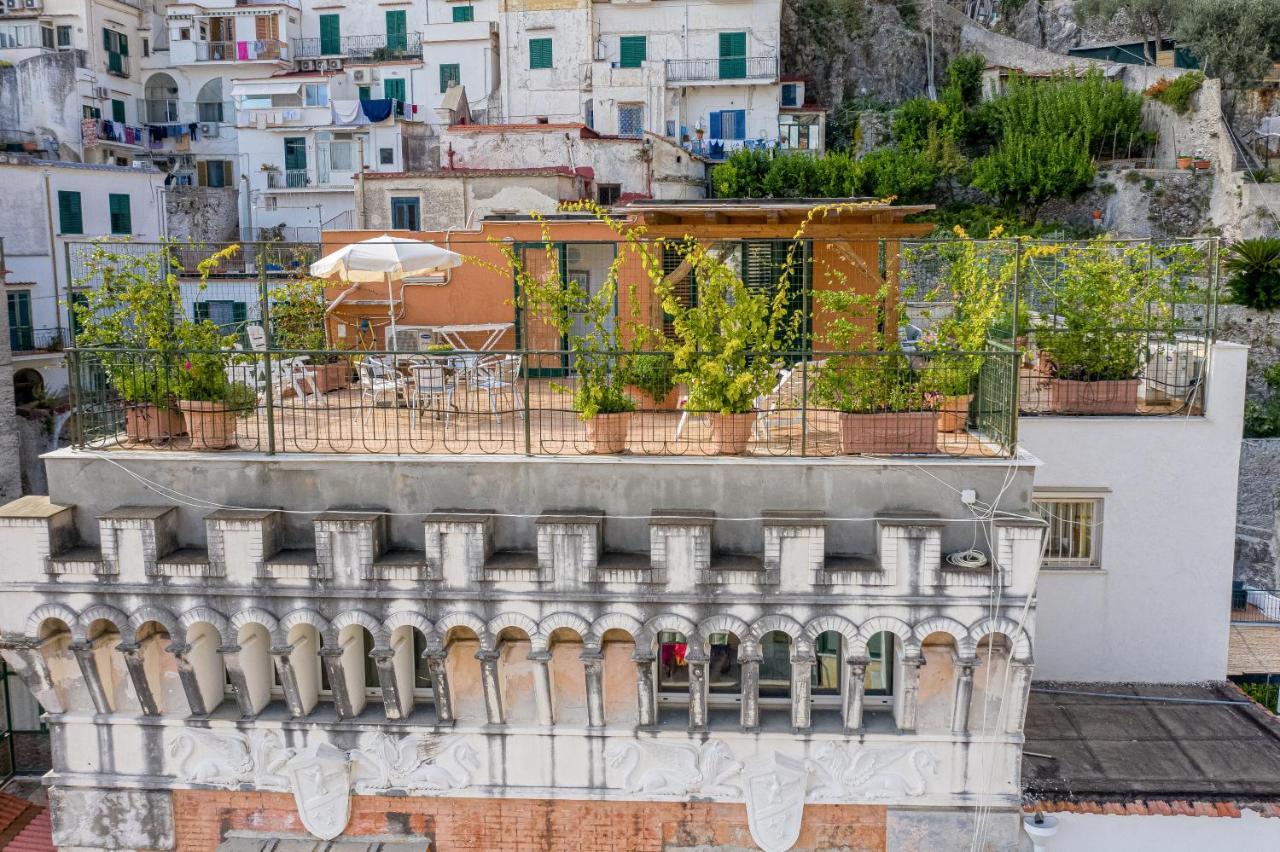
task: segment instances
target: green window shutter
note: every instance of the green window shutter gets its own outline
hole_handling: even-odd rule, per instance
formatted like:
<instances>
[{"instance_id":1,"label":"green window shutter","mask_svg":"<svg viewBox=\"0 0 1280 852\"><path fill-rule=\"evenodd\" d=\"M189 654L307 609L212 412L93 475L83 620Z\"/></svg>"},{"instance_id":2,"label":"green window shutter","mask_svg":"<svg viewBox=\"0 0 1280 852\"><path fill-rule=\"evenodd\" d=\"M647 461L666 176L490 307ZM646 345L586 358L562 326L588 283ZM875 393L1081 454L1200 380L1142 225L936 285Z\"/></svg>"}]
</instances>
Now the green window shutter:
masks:
<instances>
[{"instance_id":1,"label":"green window shutter","mask_svg":"<svg viewBox=\"0 0 1280 852\"><path fill-rule=\"evenodd\" d=\"M358 99L366 101L368 100L372 100L371 93L371 87L366 85L358 86Z\"/></svg>"},{"instance_id":2,"label":"green window shutter","mask_svg":"<svg viewBox=\"0 0 1280 852\"><path fill-rule=\"evenodd\" d=\"M111 232L117 235L126 235L132 233L131 221L130 196L126 194L113 194L108 195Z\"/></svg>"},{"instance_id":3,"label":"green window shutter","mask_svg":"<svg viewBox=\"0 0 1280 852\"><path fill-rule=\"evenodd\" d=\"M470 22L474 20L474 7L469 4L464 6L454 6L452 9L452 18L453 22Z\"/></svg>"},{"instance_id":4,"label":"green window shutter","mask_svg":"<svg viewBox=\"0 0 1280 852\"><path fill-rule=\"evenodd\" d=\"M209 319L209 308L208 303L203 301L193 303L193 320L198 323Z\"/></svg>"},{"instance_id":5,"label":"green window shutter","mask_svg":"<svg viewBox=\"0 0 1280 852\"><path fill-rule=\"evenodd\" d=\"M112 39L112 31L105 28L103 30L103 49L109 52L115 52L114 49Z\"/></svg>"},{"instance_id":6,"label":"green window shutter","mask_svg":"<svg viewBox=\"0 0 1280 852\"><path fill-rule=\"evenodd\" d=\"M307 169L305 138L299 137L284 138L284 151L285 167L286 171L295 170L303 170Z\"/></svg>"},{"instance_id":7,"label":"green window shutter","mask_svg":"<svg viewBox=\"0 0 1280 852\"><path fill-rule=\"evenodd\" d=\"M407 27L405 10L388 10L385 14L387 48L389 52L404 52L407 48Z\"/></svg>"},{"instance_id":8,"label":"green window shutter","mask_svg":"<svg viewBox=\"0 0 1280 852\"><path fill-rule=\"evenodd\" d=\"M119 53L123 56L129 56L128 37L123 34L118 35L119 47Z\"/></svg>"},{"instance_id":9,"label":"green window shutter","mask_svg":"<svg viewBox=\"0 0 1280 852\"><path fill-rule=\"evenodd\" d=\"M232 302L232 320L237 330L244 328L247 323L247 306L245 302L241 301Z\"/></svg>"},{"instance_id":10,"label":"green window shutter","mask_svg":"<svg viewBox=\"0 0 1280 852\"><path fill-rule=\"evenodd\" d=\"M83 224L80 193L72 191L58 191L58 200L60 230L61 234L83 234Z\"/></svg>"},{"instance_id":11,"label":"green window shutter","mask_svg":"<svg viewBox=\"0 0 1280 852\"><path fill-rule=\"evenodd\" d=\"M535 38L529 40L529 69L549 69L553 67L553 51L551 38Z\"/></svg>"},{"instance_id":12,"label":"green window shutter","mask_svg":"<svg viewBox=\"0 0 1280 852\"><path fill-rule=\"evenodd\" d=\"M126 123L125 104L122 100L111 99L112 115L112 121L119 123Z\"/></svg>"},{"instance_id":13,"label":"green window shutter","mask_svg":"<svg viewBox=\"0 0 1280 852\"><path fill-rule=\"evenodd\" d=\"M647 36L620 36L620 57L619 68L638 68L647 58Z\"/></svg>"},{"instance_id":14,"label":"green window shutter","mask_svg":"<svg viewBox=\"0 0 1280 852\"><path fill-rule=\"evenodd\" d=\"M406 87L404 78L385 78L383 84L384 98L397 100L404 103Z\"/></svg>"},{"instance_id":15,"label":"green window shutter","mask_svg":"<svg viewBox=\"0 0 1280 852\"><path fill-rule=\"evenodd\" d=\"M320 52L326 56L341 53L340 18L339 14L324 14L319 16L320 32Z\"/></svg>"},{"instance_id":16,"label":"green window shutter","mask_svg":"<svg viewBox=\"0 0 1280 852\"><path fill-rule=\"evenodd\" d=\"M451 84L460 84L460 64L442 64L440 67L439 77L440 81L440 92L443 93L447 91Z\"/></svg>"},{"instance_id":17,"label":"green window shutter","mask_svg":"<svg viewBox=\"0 0 1280 852\"><path fill-rule=\"evenodd\" d=\"M720 32L719 37L719 79L738 79L746 77L746 32Z\"/></svg>"}]
</instances>

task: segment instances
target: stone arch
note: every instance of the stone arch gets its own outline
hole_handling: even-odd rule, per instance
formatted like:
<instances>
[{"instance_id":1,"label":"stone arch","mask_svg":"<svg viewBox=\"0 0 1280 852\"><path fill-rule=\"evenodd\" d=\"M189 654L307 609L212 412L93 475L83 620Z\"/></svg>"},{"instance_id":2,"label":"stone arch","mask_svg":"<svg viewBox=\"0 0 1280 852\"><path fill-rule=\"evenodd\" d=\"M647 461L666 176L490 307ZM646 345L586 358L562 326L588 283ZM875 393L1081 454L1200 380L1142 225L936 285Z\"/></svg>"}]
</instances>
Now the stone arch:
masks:
<instances>
[{"instance_id":1,"label":"stone arch","mask_svg":"<svg viewBox=\"0 0 1280 852\"><path fill-rule=\"evenodd\" d=\"M130 620L123 612L116 608L108 605L99 604L82 611L79 618L80 622L80 638L87 638L87 630L94 623L98 621L109 621L123 637L123 632L130 624Z\"/></svg>"},{"instance_id":2,"label":"stone arch","mask_svg":"<svg viewBox=\"0 0 1280 852\"><path fill-rule=\"evenodd\" d=\"M492 639L489 635L486 622L475 614L464 611L454 611L443 616L435 623L435 634L443 645L447 640L449 632L455 627L466 627L473 631L480 640L482 647L492 647Z\"/></svg>"},{"instance_id":3,"label":"stone arch","mask_svg":"<svg viewBox=\"0 0 1280 852\"><path fill-rule=\"evenodd\" d=\"M937 633L947 634L955 641L957 653L963 658L970 658L977 643L970 639L969 630L956 620L945 616L933 616L917 624L912 632L917 643L923 643L928 636Z\"/></svg>"},{"instance_id":4,"label":"stone arch","mask_svg":"<svg viewBox=\"0 0 1280 852\"><path fill-rule=\"evenodd\" d=\"M844 639L847 647L852 647L858 640L859 631L856 625L849 620L841 616L833 614L816 617L804 626L804 633L810 643L816 642L819 636L827 632L839 633Z\"/></svg>"},{"instance_id":5,"label":"stone arch","mask_svg":"<svg viewBox=\"0 0 1280 852\"><path fill-rule=\"evenodd\" d=\"M36 608L28 617L25 628L27 638L34 640L39 640L42 626L47 620L58 620L63 622L71 633L73 639L84 639L78 616L74 611L62 604L48 603Z\"/></svg>"},{"instance_id":6,"label":"stone arch","mask_svg":"<svg viewBox=\"0 0 1280 852\"><path fill-rule=\"evenodd\" d=\"M531 634L535 651L546 651L552 635L556 630L565 629L574 631L583 641L584 645L595 646L599 644L599 634L594 631L592 625L586 618L571 612L557 612L544 617L537 627L536 634Z\"/></svg>"},{"instance_id":7,"label":"stone arch","mask_svg":"<svg viewBox=\"0 0 1280 852\"><path fill-rule=\"evenodd\" d=\"M701 640L697 626L691 619L675 614L666 613L655 616L645 623L644 628L645 636L651 644L656 642L658 635L665 630L678 632L684 635L690 645L699 644Z\"/></svg>"},{"instance_id":8,"label":"stone arch","mask_svg":"<svg viewBox=\"0 0 1280 852\"><path fill-rule=\"evenodd\" d=\"M538 623L530 617L522 613L508 611L499 614L491 618L487 624L487 632L496 641L500 633L505 629L512 628L520 630L533 642L538 631Z\"/></svg>"},{"instance_id":9,"label":"stone arch","mask_svg":"<svg viewBox=\"0 0 1280 852\"><path fill-rule=\"evenodd\" d=\"M314 609L304 608L290 611L279 621L278 632L286 644L289 631L298 625L307 624L315 628L324 642L329 643L336 641L337 628Z\"/></svg>"},{"instance_id":10,"label":"stone arch","mask_svg":"<svg viewBox=\"0 0 1280 852\"><path fill-rule=\"evenodd\" d=\"M436 626L421 612L411 609L400 609L389 614L384 622L383 628L389 638L400 627L410 627L422 633L430 645L435 637Z\"/></svg>"},{"instance_id":11,"label":"stone arch","mask_svg":"<svg viewBox=\"0 0 1280 852\"><path fill-rule=\"evenodd\" d=\"M797 621L789 616L778 614L771 614L760 617L751 627L751 641L758 644L767 634L776 631L787 634L794 644L794 652L801 653L811 648L811 643L802 625Z\"/></svg>"},{"instance_id":12,"label":"stone arch","mask_svg":"<svg viewBox=\"0 0 1280 852\"><path fill-rule=\"evenodd\" d=\"M601 639L611 630L619 630L627 633L639 647L646 628L638 619L624 613L608 613L599 617L591 624L590 633Z\"/></svg>"},{"instance_id":13,"label":"stone arch","mask_svg":"<svg viewBox=\"0 0 1280 852\"><path fill-rule=\"evenodd\" d=\"M230 630L230 623L223 614L208 606L197 606L183 613L179 618L179 622L184 634L194 625L200 623L208 623L216 629L223 644L234 644L236 637Z\"/></svg>"},{"instance_id":14,"label":"stone arch","mask_svg":"<svg viewBox=\"0 0 1280 852\"><path fill-rule=\"evenodd\" d=\"M707 637L713 633L724 632L733 633L744 646L751 647L756 644L756 638L750 625L744 620L736 616L725 613L720 613L703 620L698 626L698 630L704 644L704 650L710 650L706 646L708 642Z\"/></svg>"},{"instance_id":15,"label":"stone arch","mask_svg":"<svg viewBox=\"0 0 1280 852\"><path fill-rule=\"evenodd\" d=\"M134 635L146 622L155 622L163 626L172 638L176 640L181 638L184 632L177 617L165 608L148 605L135 610L128 623L130 630Z\"/></svg>"},{"instance_id":16,"label":"stone arch","mask_svg":"<svg viewBox=\"0 0 1280 852\"><path fill-rule=\"evenodd\" d=\"M915 639L912 629L906 622L891 616L876 616L865 622L859 630L855 641L850 649L850 654L856 656L866 656L868 652L867 647L868 641L878 633L887 632L896 636L902 643L905 651L918 652L919 643Z\"/></svg>"},{"instance_id":17,"label":"stone arch","mask_svg":"<svg viewBox=\"0 0 1280 852\"><path fill-rule=\"evenodd\" d=\"M331 631L336 637L343 628L354 625L358 625L367 629L373 638L373 649L388 649L388 635L383 626L379 621L363 610L346 610L335 617L331 623Z\"/></svg>"},{"instance_id":18,"label":"stone arch","mask_svg":"<svg viewBox=\"0 0 1280 852\"><path fill-rule=\"evenodd\" d=\"M1030 663L1032 658L1032 650L1030 638L1024 629L1016 622L1006 617L996 616L983 619L971 627L968 632L970 646L975 648L986 637L993 634L1002 634L1013 644L1012 661L1019 663Z\"/></svg>"},{"instance_id":19,"label":"stone arch","mask_svg":"<svg viewBox=\"0 0 1280 852\"><path fill-rule=\"evenodd\" d=\"M258 607L250 607L239 611L230 618L230 626L233 637L237 639L242 628L250 624L258 624L265 628L270 635L273 644L283 644L283 637L279 623L275 616L266 610Z\"/></svg>"}]
</instances>

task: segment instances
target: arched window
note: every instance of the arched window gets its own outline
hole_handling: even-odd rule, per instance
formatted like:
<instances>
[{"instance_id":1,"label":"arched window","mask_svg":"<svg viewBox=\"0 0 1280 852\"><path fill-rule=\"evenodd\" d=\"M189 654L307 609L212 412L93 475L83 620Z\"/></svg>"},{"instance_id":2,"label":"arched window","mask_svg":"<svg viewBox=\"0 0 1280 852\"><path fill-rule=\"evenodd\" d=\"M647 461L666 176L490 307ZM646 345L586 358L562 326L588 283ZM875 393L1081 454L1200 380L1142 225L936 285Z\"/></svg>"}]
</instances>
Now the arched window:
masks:
<instances>
[{"instance_id":1,"label":"arched window","mask_svg":"<svg viewBox=\"0 0 1280 852\"><path fill-rule=\"evenodd\" d=\"M224 108L222 79L217 77L209 80L202 87L197 97L197 114L199 122L211 122L222 123L224 119Z\"/></svg>"},{"instance_id":2,"label":"arched window","mask_svg":"<svg viewBox=\"0 0 1280 852\"><path fill-rule=\"evenodd\" d=\"M761 639L760 688L760 697L790 697L791 688L791 637L782 631L771 631Z\"/></svg>"},{"instance_id":3,"label":"arched window","mask_svg":"<svg viewBox=\"0 0 1280 852\"><path fill-rule=\"evenodd\" d=\"M157 73L148 78L144 87L145 111L146 123L155 124L179 123L178 97L179 90L176 83L172 77L165 73Z\"/></svg>"}]
</instances>

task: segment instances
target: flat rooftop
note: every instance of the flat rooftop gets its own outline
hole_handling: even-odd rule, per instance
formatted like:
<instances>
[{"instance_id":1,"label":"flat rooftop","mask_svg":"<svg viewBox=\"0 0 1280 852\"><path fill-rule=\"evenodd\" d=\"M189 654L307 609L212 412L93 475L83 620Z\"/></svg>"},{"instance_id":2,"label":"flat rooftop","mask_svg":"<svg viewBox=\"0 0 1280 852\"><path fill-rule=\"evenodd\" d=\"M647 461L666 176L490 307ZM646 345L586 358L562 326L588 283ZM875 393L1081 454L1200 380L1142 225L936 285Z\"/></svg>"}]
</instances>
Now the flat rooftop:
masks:
<instances>
[{"instance_id":1,"label":"flat rooftop","mask_svg":"<svg viewBox=\"0 0 1280 852\"><path fill-rule=\"evenodd\" d=\"M1079 803L1222 802L1248 805L1280 801L1280 720L1249 700L1229 683L1193 685L1034 683L1026 719L1023 765L1024 800L1030 805L1050 802L1049 810L1073 810Z\"/></svg>"}]
</instances>

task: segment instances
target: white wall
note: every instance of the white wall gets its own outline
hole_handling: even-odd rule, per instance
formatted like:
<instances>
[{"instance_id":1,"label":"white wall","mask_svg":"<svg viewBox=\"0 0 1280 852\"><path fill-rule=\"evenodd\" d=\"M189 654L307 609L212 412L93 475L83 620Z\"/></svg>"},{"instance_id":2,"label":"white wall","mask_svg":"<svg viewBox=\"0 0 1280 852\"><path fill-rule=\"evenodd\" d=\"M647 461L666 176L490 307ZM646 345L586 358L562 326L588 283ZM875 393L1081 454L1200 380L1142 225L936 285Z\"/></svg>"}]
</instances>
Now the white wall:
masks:
<instances>
[{"instance_id":1,"label":"white wall","mask_svg":"<svg viewBox=\"0 0 1280 852\"><path fill-rule=\"evenodd\" d=\"M1263 817L1252 811L1242 810L1241 818L1174 816L1125 816L1065 813L1056 814L1060 826L1057 834L1047 845L1049 852L1205 852L1211 850L1280 849L1280 819Z\"/></svg>"},{"instance_id":2,"label":"white wall","mask_svg":"<svg viewBox=\"0 0 1280 852\"><path fill-rule=\"evenodd\" d=\"M1234 543L1236 492L1248 347L1218 342L1213 348L1209 366L1207 412L1205 417L1023 417L1019 426L1021 445L1044 462L1036 477L1036 489L1105 487L1100 569L1042 569L1039 576L1035 678L1098 681L1180 682L1224 679L1225 674Z\"/></svg>"}]
</instances>

